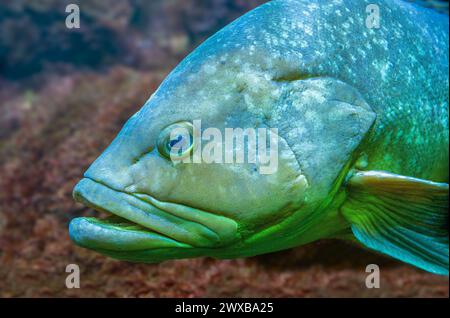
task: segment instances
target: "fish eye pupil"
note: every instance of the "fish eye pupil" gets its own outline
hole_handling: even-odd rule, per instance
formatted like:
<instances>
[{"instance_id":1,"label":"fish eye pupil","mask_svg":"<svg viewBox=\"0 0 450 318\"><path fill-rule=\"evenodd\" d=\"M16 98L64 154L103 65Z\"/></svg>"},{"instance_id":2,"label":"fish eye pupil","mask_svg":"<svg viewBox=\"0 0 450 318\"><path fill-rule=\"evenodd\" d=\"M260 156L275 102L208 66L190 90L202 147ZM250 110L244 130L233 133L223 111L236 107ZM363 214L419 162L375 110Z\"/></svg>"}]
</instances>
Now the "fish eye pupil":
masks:
<instances>
[{"instance_id":1,"label":"fish eye pupil","mask_svg":"<svg viewBox=\"0 0 450 318\"><path fill-rule=\"evenodd\" d=\"M177 135L176 137L170 140L167 144L168 150L169 148L172 152L173 151L179 155L182 155L185 150L190 147L192 147L191 146L193 142L192 137L191 135L188 141L185 137L186 136L181 135Z\"/></svg>"},{"instance_id":2,"label":"fish eye pupil","mask_svg":"<svg viewBox=\"0 0 450 318\"><path fill-rule=\"evenodd\" d=\"M178 135L175 139L170 140L168 145L170 149L171 148L173 147L182 141L183 140L183 136L182 135Z\"/></svg>"}]
</instances>

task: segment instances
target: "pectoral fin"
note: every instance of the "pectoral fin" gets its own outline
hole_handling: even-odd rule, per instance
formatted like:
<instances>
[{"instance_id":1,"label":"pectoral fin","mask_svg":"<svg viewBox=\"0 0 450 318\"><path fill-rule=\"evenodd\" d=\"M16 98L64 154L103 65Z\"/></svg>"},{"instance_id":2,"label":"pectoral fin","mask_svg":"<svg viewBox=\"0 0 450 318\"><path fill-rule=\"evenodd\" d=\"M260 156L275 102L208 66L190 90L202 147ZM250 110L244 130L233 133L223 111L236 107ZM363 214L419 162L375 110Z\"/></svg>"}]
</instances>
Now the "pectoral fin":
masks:
<instances>
[{"instance_id":1,"label":"pectoral fin","mask_svg":"<svg viewBox=\"0 0 450 318\"><path fill-rule=\"evenodd\" d=\"M354 236L364 245L370 248L433 273L444 275L448 275L449 261L448 203L449 191L448 184L438 183L377 171L360 172L351 177L348 183L348 201L341 207L341 211L345 218L350 222Z\"/></svg>"}]
</instances>

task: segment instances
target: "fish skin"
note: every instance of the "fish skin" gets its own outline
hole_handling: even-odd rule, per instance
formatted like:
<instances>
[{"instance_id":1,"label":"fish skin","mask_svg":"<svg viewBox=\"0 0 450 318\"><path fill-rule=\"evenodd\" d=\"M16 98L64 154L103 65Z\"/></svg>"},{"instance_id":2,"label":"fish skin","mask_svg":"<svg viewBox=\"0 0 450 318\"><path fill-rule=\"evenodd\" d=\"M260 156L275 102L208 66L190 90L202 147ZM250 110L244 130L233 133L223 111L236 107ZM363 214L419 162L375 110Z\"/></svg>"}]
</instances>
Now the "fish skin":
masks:
<instances>
[{"instance_id":1,"label":"fish skin","mask_svg":"<svg viewBox=\"0 0 450 318\"><path fill-rule=\"evenodd\" d=\"M397 174L439 182L448 182L448 16L400 1L376 0L365 1L339 0L329 1L275 0L256 9L231 24L209 39L182 62L168 77L139 112L131 118L109 148L97 159L84 176L115 191L129 194L144 193L163 202L169 202L220 215L238 223L235 239L223 246L157 249L134 251L103 250L89 245L76 229L80 222L75 220L71 227L71 237L76 243L119 259L148 262L206 255L221 258L244 257L281 250L324 238L337 237L349 231L350 225L339 213L339 208L346 199L345 182L348 173L362 162L365 170L382 170ZM277 127L281 138L279 172L272 176L255 175L250 166L223 165L219 167L212 165L174 166L158 154L155 143L160 131L170 124L183 120L190 121L197 119L212 127ZM365 24L368 4L376 4L380 7L381 19L380 29L368 29ZM89 189L75 189L75 197L83 190L93 202L100 191L94 186ZM112 195L110 205L122 206Z\"/></svg>"}]
</instances>

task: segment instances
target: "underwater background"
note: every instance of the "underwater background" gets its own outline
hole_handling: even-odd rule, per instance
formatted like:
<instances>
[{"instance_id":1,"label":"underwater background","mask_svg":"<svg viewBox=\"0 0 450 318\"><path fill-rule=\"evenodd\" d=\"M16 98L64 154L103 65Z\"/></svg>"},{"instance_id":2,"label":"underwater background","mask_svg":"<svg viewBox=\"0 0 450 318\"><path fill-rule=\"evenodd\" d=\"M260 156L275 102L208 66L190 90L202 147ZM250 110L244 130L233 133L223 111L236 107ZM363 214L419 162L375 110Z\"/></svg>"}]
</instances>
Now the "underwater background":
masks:
<instances>
[{"instance_id":1,"label":"underwater background","mask_svg":"<svg viewBox=\"0 0 450 318\"><path fill-rule=\"evenodd\" d=\"M218 261L208 258L174 261L151 265L120 262L80 248L70 242L67 229L68 222L74 217L99 214L72 201L72 189L88 166L104 149L118 132L126 120L140 108L174 66L205 39L239 16L266 1L262 0L97 0L86 1L36 0L0 0L0 297L449 297L449 278L433 275L396 261L339 241L323 241L283 252L246 259ZM68 3L79 3L81 13L81 29L67 29L65 8ZM81 270L81 289L67 289L65 284L67 264L78 264ZM366 289L367 264L378 264L381 270L381 289ZM421 2L448 14L448 5L435 0Z\"/></svg>"}]
</instances>

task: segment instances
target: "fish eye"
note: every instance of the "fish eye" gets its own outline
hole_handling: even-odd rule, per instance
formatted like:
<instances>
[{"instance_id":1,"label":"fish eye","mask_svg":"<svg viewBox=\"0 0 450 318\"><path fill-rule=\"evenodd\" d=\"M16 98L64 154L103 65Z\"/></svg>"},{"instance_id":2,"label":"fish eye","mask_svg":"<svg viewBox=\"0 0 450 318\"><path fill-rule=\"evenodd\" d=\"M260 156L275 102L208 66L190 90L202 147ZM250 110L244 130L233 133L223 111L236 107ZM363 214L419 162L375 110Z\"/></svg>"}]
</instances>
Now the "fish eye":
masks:
<instances>
[{"instance_id":1,"label":"fish eye","mask_svg":"<svg viewBox=\"0 0 450 318\"><path fill-rule=\"evenodd\" d=\"M193 126L190 122L180 122L171 125L162 130L158 138L157 144L159 153L166 158L170 160L181 160L189 156L192 152L194 147Z\"/></svg>"}]
</instances>

